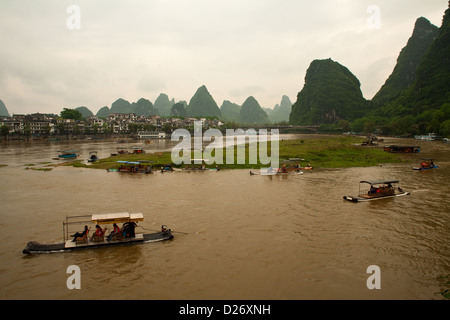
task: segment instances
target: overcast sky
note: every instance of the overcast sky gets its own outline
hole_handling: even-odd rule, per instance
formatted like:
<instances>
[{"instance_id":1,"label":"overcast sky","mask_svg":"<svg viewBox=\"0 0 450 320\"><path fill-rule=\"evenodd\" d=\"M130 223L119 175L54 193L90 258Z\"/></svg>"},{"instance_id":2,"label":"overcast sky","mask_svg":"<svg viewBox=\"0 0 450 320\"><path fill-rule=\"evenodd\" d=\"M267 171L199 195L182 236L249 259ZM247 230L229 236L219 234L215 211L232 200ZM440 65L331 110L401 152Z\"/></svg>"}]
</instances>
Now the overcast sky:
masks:
<instances>
[{"instance_id":1,"label":"overcast sky","mask_svg":"<svg viewBox=\"0 0 450 320\"><path fill-rule=\"evenodd\" d=\"M393 70L399 53L411 35L416 19L423 16L439 27L449 0L320 0L314 1L292 0L76 0L0 0L0 98L6 105L10 114L45 113L59 113L64 108L88 107L94 114L103 106L109 106L120 97L133 103L142 97L154 102L160 93L166 93L170 99L189 101L199 87L205 85L219 106L225 99L241 105L248 96L254 96L262 106L272 108L286 95L295 103L298 92L303 88L305 73L313 60L331 58L345 66L361 81L361 88L366 99L371 99ZM71 10L71 6L79 7L79 12Z\"/></svg>"}]
</instances>

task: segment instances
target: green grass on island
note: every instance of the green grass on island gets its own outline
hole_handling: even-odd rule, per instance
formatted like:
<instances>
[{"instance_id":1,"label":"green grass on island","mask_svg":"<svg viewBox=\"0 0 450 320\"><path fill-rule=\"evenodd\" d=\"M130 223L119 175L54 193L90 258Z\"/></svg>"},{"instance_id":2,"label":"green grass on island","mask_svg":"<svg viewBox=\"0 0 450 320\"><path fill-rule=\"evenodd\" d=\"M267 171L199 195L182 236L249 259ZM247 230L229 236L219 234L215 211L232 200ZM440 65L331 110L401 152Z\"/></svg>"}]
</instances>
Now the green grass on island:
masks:
<instances>
[{"instance_id":1,"label":"green grass on island","mask_svg":"<svg viewBox=\"0 0 450 320\"><path fill-rule=\"evenodd\" d=\"M308 164L316 168L334 168L365 167L376 166L389 163L399 163L404 161L400 155L385 152L379 147L365 147L360 144L366 139L355 137L334 137L324 136L318 138L291 140L283 140L279 141L279 155L280 163L291 158L300 158L305 160L300 162L302 166ZM76 167L82 167L100 169L112 169L117 168L121 165L116 161L150 161L154 168L159 168L166 164L172 164L171 152L162 152L164 153L135 154L119 155L99 160L92 164L86 164L79 160L67 164ZM235 146L234 160L232 164L226 163L226 157L227 151L223 148L223 164L219 164L205 165L209 168L214 168L218 165L222 169L257 169L261 167L268 167L259 162L259 156L257 164L249 164L249 148L246 144L245 154L246 164L237 164L237 151ZM271 143L268 143L268 149L267 154L271 156ZM175 166L181 168L186 165ZM191 159L195 158L193 153ZM212 156L215 156L214 151Z\"/></svg>"}]
</instances>

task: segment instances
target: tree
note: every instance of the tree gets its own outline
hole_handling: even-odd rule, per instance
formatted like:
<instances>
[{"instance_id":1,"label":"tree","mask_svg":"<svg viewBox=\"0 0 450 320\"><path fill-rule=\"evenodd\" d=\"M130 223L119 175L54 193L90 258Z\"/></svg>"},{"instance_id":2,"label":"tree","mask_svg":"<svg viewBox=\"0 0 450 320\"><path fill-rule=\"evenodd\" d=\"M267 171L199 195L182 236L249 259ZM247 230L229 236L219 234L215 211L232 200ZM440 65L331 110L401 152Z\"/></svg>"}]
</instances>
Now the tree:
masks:
<instances>
[{"instance_id":1,"label":"tree","mask_svg":"<svg viewBox=\"0 0 450 320\"><path fill-rule=\"evenodd\" d=\"M339 125L342 129L343 132L349 132L351 129L351 123L349 121L345 120L341 120L340 122L339 120Z\"/></svg>"},{"instance_id":2,"label":"tree","mask_svg":"<svg viewBox=\"0 0 450 320\"><path fill-rule=\"evenodd\" d=\"M9 134L10 127L6 125L2 125L0 128L0 134L5 137L7 137Z\"/></svg>"},{"instance_id":3,"label":"tree","mask_svg":"<svg viewBox=\"0 0 450 320\"><path fill-rule=\"evenodd\" d=\"M64 108L60 115L64 119L68 119L81 120L82 118L82 113L77 110L74 109Z\"/></svg>"},{"instance_id":4,"label":"tree","mask_svg":"<svg viewBox=\"0 0 450 320\"><path fill-rule=\"evenodd\" d=\"M28 138L30 137L32 133L31 130L30 126L27 123L24 128L24 135Z\"/></svg>"},{"instance_id":5,"label":"tree","mask_svg":"<svg viewBox=\"0 0 450 320\"><path fill-rule=\"evenodd\" d=\"M164 124L162 128L163 131L167 134L173 133L172 132L172 126L169 124Z\"/></svg>"},{"instance_id":6,"label":"tree","mask_svg":"<svg viewBox=\"0 0 450 320\"><path fill-rule=\"evenodd\" d=\"M439 131L442 136L446 137L450 137L450 120L447 120L443 122L440 127L440 131Z\"/></svg>"},{"instance_id":7,"label":"tree","mask_svg":"<svg viewBox=\"0 0 450 320\"><path fill-rule=\"evenodd\" d=\"M46 136L50 135L51 129L50 125L46 125L43 129Z\"/></svg>"}]
</instances>

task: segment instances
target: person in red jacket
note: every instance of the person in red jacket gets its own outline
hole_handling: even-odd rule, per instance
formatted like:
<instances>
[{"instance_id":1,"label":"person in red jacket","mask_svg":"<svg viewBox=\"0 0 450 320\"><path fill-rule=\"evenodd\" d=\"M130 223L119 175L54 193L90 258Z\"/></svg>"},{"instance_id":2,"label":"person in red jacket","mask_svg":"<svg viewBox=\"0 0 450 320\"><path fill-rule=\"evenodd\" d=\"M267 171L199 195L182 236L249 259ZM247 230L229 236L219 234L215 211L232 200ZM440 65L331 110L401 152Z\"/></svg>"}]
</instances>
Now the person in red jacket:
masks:
<instances>
[{"instance_id":1,"label":"person in red jacket","mask_svg":"<svg viewBox=\"0 0 450 320\"><path fill-rule=\"evenodd\" d=\"M92 239L90 240L94 240L94 237L99 238L101 238L104 234L107 228L106 227L103 231L99 225L96 225L96 230L94 234L92 235Z\"/></svg>"},{"instance_id":2,"label":"person in red jacket","mask_svg":"<svg viewBox=\"0 0 450 320\"><path fill-rule=\"evenodd\" d=\"M110 234L107 239L108 241L112 241L111 240L114 235L119 235L121 233L120 229L116 223L114 223L113 226L113 230Z\"/></svg>"}]
</instances>

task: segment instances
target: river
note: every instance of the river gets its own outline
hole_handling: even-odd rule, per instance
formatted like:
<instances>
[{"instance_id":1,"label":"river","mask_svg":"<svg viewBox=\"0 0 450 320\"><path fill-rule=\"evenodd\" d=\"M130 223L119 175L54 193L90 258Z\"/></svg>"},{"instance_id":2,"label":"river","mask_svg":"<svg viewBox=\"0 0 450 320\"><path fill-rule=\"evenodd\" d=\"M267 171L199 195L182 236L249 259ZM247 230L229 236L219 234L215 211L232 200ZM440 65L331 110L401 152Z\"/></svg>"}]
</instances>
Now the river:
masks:
<instances>
[{"instance_id":1,"label":"river","mask_svg":"<svg viewBox=\"0 0 450 320\"><path fill-rule=\"evenodd\" d=\"M130 175L100 170L59 166L50 171L26 170L27 165L35 164L34 168L45 168L60 149L76 149L87 159L89 151L96 150L101 158L117 150L117 142L66 142L0 143L0 165L0 191L0 299L196 299L296 300L304 299L442 299L437 293L445 287L443 277L450 275L450 184L450 145L439 142L427 142L402 139L389 139L385 143L416 144L422 146L422 154L409 156L406 163L367 168L325 169L316 168L301 175L275 176L251 176L248 170L228 170L192 173L158 173L147 175ZM141 231L158 230L163 223L173 229L175 238L165 242L48 254L24 255L22 251L28 241L59 242L62 238L62 223L67 215L81 215L112 212L143 212L145 220L139 223ZM343 202L343 195L357 195L359 180L386 179L400 179L400 184L410 196L363 203ZM68 278L67 267L78 265L81 273L81 290L69 290L66 284ZM433 157L440 168L421 172L410 169L422 157ZM369 290L367 268L373 265L379 266L381 289ZM170 150L173 144L165 139L148 145L140 144L149 152Z\"/></svg>"}]
</instances>

